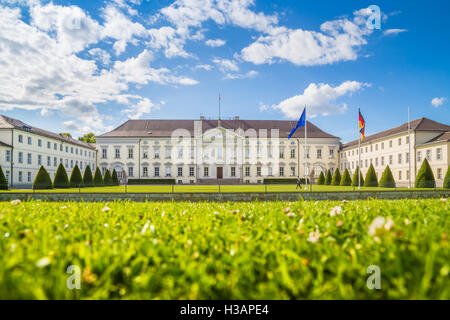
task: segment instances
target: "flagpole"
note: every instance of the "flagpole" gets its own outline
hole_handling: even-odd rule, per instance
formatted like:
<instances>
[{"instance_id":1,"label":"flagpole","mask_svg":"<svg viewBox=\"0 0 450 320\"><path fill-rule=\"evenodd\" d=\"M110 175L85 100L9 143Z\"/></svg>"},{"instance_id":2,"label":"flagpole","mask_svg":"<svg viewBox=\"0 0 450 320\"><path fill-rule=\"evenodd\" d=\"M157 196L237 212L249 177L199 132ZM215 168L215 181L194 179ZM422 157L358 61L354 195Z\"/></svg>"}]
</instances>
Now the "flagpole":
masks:
<instances>
[{"instance_id":1,"label":"flagpole","mask_svg":"<svg viewBox=\"0 0 450 320\"><path fill-rule=\"evenodd\" d=\"M305 149L304 153L305 157L305 185L307 185L307 128L306 111L306 104L305 107Z\"/></svg>"},{"instance_id":2,"label":"flagpole","mask_svg":"<svg viewBox=\"0 0 450 320\"><path fill-rule=\"evenodd\" d=\"M411 153L411 147L410 130L410 108L408 105L408 142L409 152L408 156L409 156L408 162L409 166L409 175L408 173L409 183L408 188L411 188L411 158L412 160Z\"/></svg>"},{"instance_id":3,"label":"flagpole","mask_svg":"<svg viewBox=\"0 0 450 320\"><path fill-rule=\"evenodd\" d=\"M360 180L361 174L361 155L360 157L361 151L361 140L359 127L359 123L360 109L358 105L358 165L357 167L359 172L358 173L358 189L360 189L361 185L361 178Z\"/></svg>"}]
</instances>

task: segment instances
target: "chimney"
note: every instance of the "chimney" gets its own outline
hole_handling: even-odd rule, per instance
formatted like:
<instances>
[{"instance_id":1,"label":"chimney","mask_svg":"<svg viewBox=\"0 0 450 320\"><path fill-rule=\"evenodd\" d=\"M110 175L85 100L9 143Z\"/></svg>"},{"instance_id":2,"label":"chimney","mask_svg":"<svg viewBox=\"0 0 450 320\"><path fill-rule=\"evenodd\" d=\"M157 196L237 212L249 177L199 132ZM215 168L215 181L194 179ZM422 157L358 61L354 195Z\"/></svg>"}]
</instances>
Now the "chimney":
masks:
<instances>
[{"instance_id":1,"label":"chimney","mask_svg":"<svg viewBox=\"0 0 450 320\"><path fill-rule=\"evenodd\" d=\"M239 116L235 116L234 119L235 120L239 120Z\"/></svg>"}]
</instances>

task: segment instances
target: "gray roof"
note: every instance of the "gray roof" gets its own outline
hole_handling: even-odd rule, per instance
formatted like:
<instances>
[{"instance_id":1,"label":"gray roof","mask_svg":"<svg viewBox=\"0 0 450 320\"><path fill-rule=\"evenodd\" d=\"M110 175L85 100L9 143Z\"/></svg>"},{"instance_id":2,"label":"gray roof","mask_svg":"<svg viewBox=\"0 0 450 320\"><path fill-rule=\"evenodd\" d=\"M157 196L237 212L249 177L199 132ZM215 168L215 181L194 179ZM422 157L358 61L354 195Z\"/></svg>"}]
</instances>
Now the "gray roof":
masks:
<instances>
[{"instance_id":1,"label":"gray roof","mask_svg":"<svg viewBox=\"0 0 450 320\"><path fill-rule=\"evenodd\" d=\"M129 120L110 132L98 136L99 138L118 137L170 137L173 131L177 129L185 129L189 131L192 136L194 133L194 121L202 121L202 132L218 127L218 120L155 120ZM245 131L249 129L255 129L258 135L260 129L267 129L267 136L270 137L271 129L279 129L279 138L287 138L292 128L296 125L297 121L269 120L221 120L221 127L228 129L242 129ZM308 121L307 124L307 138L339 138L323 131ZM304 128L302 127L297 129L293 137L296 138L304 138Z\"/></svg>"},{"instance_id":2,"label":"gray roof","mask_svg":"<svg viewBox=\"0 0 450 320\"><path fill-rule=\"evenodd\" d=\"M425 142L420 145L435 143L447 142L450 141L450 131L446 131L448 132L444 132L435 137L431 139L426 142Z\"/></svg>"},{"instance_id":3,"label":"gray roof","mask_svg":"<svg viewBox=\"0 0 450 320\"><path fill-rule=\"evenodd\" d=\"M441 131L443 132L450 131L450 126L445 124L440 123L427 118L422 117L418 119L411 121L411 131ZM399 126L383 131L365 137L361 144L362 145L369 143L373 141L391 136L397 134L401 133L408 132L408 124L407 122ZM358 140L353 140L353 141L343 144L342 148L352 147L358 145Z\"/></svg>"},{"instance_id":4,"label":"gray roof","mask_svg":"<svg viewBox=\"0 0 450 320\"><path fill-rule=\"evenodd\" d=\"M12 148L12 146L1 141L0 142L0 146Z\"/></svg>"},{"instance_id":5,"label":"gray roof","mask_svg":"<svg viewBox=\"0 0 450 320\"><path fill-rule=\"evenodd\" d=\"M5 116L6 115L0 115L0 129L12 129L12 128L23 131L32 133L61 141L67 143L95 150L95 146L93 146L87 143L65 136L35 127L29 125L19 120Z\"/></svg>"}]
</instances>

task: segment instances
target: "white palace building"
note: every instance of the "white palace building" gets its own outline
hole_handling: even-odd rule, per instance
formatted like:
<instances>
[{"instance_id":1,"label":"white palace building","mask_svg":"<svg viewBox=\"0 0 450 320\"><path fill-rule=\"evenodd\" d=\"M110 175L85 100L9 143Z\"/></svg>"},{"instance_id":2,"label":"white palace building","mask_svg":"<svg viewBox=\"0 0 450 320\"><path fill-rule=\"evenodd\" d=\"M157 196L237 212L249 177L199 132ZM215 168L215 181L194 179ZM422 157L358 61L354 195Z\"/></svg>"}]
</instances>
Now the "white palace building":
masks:
<instances>
[{"instance_id":1,"label":"white palace building","mask_svg":"<svg viewBox=\"0 0 450 320\"><path fill-rule=\"evenodd\" d=\"M305 158L305 127L299 128L290 140L288 135L297 121L251 120L242 120L236 117L232 120L209 120L202 117L198 120L129 120L110 132L97 136L95 145L86 143L28 125L18 120L0 115L0 163L11 187L30 187L41 164L48 170L52 178L59 163L63 163L70 176L73 166L78 165L82 171L88 165L93 169L97 166L103 171L116 169L120 179L173 179L180 184L202 183L206 184L261 183L267 178L281 179L302 177L306 174L316 177L325 170L348 169L352 175L358 164L358 139L342 145L340 138L332 135L307 122L307 141ZM390 166L398 186L414 185L414 179L425 157L430 162L438 187L442 186L450 159L450 126L424 118L412 121L408 136L408 123L366 137L361 144L361 167L364 175L372 162L379 179L386 165Z\"/></svg>"}]
</instances>

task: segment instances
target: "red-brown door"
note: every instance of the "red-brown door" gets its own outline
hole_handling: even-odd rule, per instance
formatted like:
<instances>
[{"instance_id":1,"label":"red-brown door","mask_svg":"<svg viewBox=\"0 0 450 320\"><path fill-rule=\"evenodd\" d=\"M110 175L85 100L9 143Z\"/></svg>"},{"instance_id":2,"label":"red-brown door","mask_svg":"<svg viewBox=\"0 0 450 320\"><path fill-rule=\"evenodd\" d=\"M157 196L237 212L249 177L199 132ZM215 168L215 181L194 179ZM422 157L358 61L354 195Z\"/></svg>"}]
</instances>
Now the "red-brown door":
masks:
<instances>
[{"instance_id":1,"label":"red-brown door","mask_svg":"<svg viewBox=\"0 0 450 320\"><path fill-rule=\"evenodd\" d=\"M217 179L222 179L223 177L223 167L217 167Z\"/></svg>"}]
</instances>

